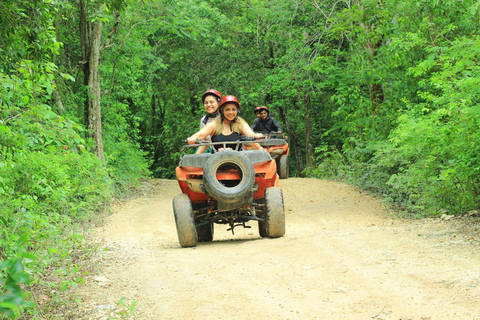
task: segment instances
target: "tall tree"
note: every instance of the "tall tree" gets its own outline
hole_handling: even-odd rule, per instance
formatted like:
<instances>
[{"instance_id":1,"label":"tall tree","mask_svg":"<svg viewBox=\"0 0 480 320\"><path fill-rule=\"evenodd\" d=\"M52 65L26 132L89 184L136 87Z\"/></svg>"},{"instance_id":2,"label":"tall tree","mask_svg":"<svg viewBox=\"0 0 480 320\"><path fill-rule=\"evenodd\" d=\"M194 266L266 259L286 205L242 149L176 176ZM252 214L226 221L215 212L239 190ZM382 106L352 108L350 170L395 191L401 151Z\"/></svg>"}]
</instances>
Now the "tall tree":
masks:
<instances>
[{"instance_id":1,"label":"tall tree","mask_svg":"<svg viewBox=\"0 0 480 320\"><path fill-rule=\"evenodd\" d=\"M115 21L106 42L102 47L102 36L103 24L102 19L107 4L101 3L97 5L91 4L85 0L79 0L80 32L83 62L81 62L84 78L84 84L88 89L87 91L88 95L85 100L84 113L85 121L89 137L94 141L93 152L100 160L105 161L102 133L101 108L101 94L100 63L100 58L101 50L107 46L117 29L120 17L120 12L115 12ZM110 3L112 8L119 10L123 9L123 3Z\"/></svg>"}]
</instances>

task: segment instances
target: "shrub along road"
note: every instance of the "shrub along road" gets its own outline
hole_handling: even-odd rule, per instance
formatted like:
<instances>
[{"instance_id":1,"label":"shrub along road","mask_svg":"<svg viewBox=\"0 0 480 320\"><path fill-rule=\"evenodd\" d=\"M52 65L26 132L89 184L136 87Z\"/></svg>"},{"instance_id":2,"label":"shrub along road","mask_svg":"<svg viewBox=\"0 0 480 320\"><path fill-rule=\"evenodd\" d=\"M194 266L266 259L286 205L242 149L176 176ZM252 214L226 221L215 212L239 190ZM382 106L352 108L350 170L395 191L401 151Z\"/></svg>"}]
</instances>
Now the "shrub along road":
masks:
<instances>
[{"instance_id":1,"label":"shrub along road","mask_svg":"<svg viewBox=\"0 0 480 320\"><path fill-rule=\"evenodd\" d=\"M263 239L259 237L257 224L253 224L251 229L236 228L233 236L224 225L216 225L214 242L200 244L194 248L181 248L178 242L172 208L172 198L180 192L175 180L155 180L145 183L143 196L119 205L104 225L93 232L92 241L106 249L97 253L90 262L96 270L80 290L81 304L73 313L86 319L106 319L113 316L118 317L133 312L138 319L421 319L480 319L480 268L478 218L402 220L391 217L378 200L347 185L323 180L290 178L281 181L286 207L286 234L283 238Z\"/></svg>"}]
</instances>

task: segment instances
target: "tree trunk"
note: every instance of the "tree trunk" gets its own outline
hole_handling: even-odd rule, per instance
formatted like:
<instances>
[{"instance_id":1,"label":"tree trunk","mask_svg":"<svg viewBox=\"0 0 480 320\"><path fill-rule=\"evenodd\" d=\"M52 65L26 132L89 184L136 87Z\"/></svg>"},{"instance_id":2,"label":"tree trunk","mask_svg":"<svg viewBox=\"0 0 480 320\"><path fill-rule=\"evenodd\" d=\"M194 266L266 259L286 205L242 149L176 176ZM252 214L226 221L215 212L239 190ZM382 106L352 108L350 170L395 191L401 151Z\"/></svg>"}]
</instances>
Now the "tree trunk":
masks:
<instances>
[{"instance_id":1,"label":"tree trunk","mask_svg":"<svg viewBox=\"0 0 480 320\"><path fill-rule=\"evenodd\" d=\"M99 64L102 30L102 23L99 19L94 22L93 30L91 50L89 62L90 72L89 76L88 101L88 123L87 127L90 133L90 136L95 143L93 150L94 154L104 163L105 159L103 149L101 114L100 96L101 96Z\"/></svg>"},{"instance_id":2,"label":"tree trunk","mask_svg":"<svg viewBox=\"0 0 480 320\"><path fill-rule=\"evenodd\" d=\"M365 32L373 36L367 38L363 44L364 50L367 52L369 61L372 67L373 66L380 48L382 45L384 36L382 33L378 34L374 34L377 32L375 22L368 25L360 22L360 26L364 28ZM383 87L379 79L375 79L374 81L369 84L371 102L372 104L372 115L375 116L378 108L384 101L384 92ZM359 6L360 10L364 10L362 3L359 0L357 3ZM377 1L377 7L381 7L385 4L381 1Z\"/></svg>"},{"instance_id":3,"label":"tree trunk","mask_svg":"<svg viewBox=\"0 0 480 320\"><path fill-rule=\"evenodd\" d=\"M81 62L84 79L84 86L88 88L89 82L89 76L90 72L89 63L89 58L91 51L91 41L92 27L91 23L87 20L87 4L82 0L79 1L80 23L80 33L82 56L82 62ZM89 113L88 99L85 99L84 104L84 120L85 126L88 126L88 111Z\"/></svg>"},{"instance_id":4,"label":"tree trunk","mask_svg":"<svg viewBox=\"0 0 480 320\"><path fill-rule=\"evenodd\" d=\"M300 176L304 168L300 145L296 136L295 131L291 126L287 115L284 107L280 106L279 109L279 113L283 123L284 123L286 131L288 132L289 141L289 147L295 157L295 159L297 166L297 172L298 176Z\"/></svg>"},{"instance_id":5,"label":"tree trunk","mask_svg":"<svg viewBox=\"0 0 480 320\"><path fill-rule=\"evenodd\" d=\"M297 104L303 103L304 109L304 114L305 136L305 167L308 175L314 168L314 161L313 138L313 132L311 123L310 118L310 107L311 101L306 89L303 93L303 102L301 94L297 94ZM307 43L310 37L308 32L305 28L303 31L304 43Z\"/></svg>"},{"instance_id":6,"label":"tree trunk","mask_svg":"<svg viewBox=\"0 0 480 320\"><path fill-rule=\"evenodd\" d=\"M58 111L59 114L63 114L65 110L64 109L63 103L60 95L57 89L55 88L53 91L52 95L54 102L57 107Z\"/></svg>"},{"instance_id":7,"label":"tree trunk","mask_svg":"<svg viewBox=\"0 0 480 320\"><path fill-rule=\"evenodd\" d=\"M313 132L311 123L310 118L310 97L306 93L304 97L305 116L304 114L305 128L305 146L306 150L305 154L306 160L306 167L309 172L315 168L314 156L313 139Z\"/></svg>"},{"instance_id":8,"label":"tree trunk","mask_svg":"<svg viewBox=\"0 0 480 320\"><path fill-rule=\"evenodd\" d=\"M375 82L370 84L370 96L372 104L372 115L375 116L377 108L384 102L384 93L382 85L378 82L378 78ZM382 44L382 38L375 43L370 42L372 41L367 41L365 45L370 54L369 60L372 65L376 59L379 49Z\"/></svg>"},{"instance_id":9,"label":"tree trunk","mask_svg":"<svg viewBox=\"0 0 480 320\"><path fill-rule=\"evenodd\" d=\"M98 19L92 23L87 19L87 3L81 0L79 2L81 40L83 61L82 62L84 77L84 85L88 87L88 98L85 99L84 114L85 124L87 128L89 137L93 139L94 145L92 151L101 161L105 161L103 146L100 99L101 95L100 88L100 81L99 66L101 45L102 29L103 26L101 20Z\"/></svg>"}]
</instances>

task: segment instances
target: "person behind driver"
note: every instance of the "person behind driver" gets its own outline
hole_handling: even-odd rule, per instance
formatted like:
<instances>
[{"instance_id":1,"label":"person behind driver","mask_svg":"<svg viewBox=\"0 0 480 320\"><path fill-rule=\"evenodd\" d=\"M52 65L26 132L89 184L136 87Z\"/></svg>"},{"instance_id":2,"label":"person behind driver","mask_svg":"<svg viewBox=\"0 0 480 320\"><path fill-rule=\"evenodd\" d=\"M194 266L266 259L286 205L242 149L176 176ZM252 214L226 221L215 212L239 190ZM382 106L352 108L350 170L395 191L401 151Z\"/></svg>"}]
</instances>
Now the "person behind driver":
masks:
<instances>
[{"instance_id":1,"label":"person behind driver","mask_svg":"<svg viewBox=\"0 0 480 320\"><path fill-rule=\"evenodd\" d=\"M254 111L254 113L256 117L255 121L257 118L260 118L260 113L261 107L256 107Z\"/></svg>"},{"instance_id":2,"label":"person behind driver","mask_svg":"<svg viewBox=\"0 0 480 320\"><path fill-rule=\"evenodd\" d=\"M230 142L239 141L241 134L250 137L254 137L255 135L251 128L245 120L238 116L240 109L240 104L237 98L232 95L227 95L221 99L219 107L220 116L215 119L215 121L206 124L202 129L191 136L192 137L187 138L188 144L194 144L197 139L205 140L210 135L212 142ZM223 146L214 146L218 151L234 149L237 147L237 144L227 144L225 149ZM249 143L256 150L262 149L258 143Z\"/></svg>"},{"instance_id":3,"label":"person behind driver","mask_svg":"<svg viewBox=\"0 0 480 320\"><path fill-rule=\"evenodd\" d=\"M272 132L276 132L280 133L284 132L281 126L275 119L269 115L269 110L267 106L262 106L255 109L255 112L259 114L259 118L255 119L254 123L252 124L251 129L255 132L261 133L267 135Z\"/></svg>"},{"instance_id":4,"label":"person behind driver","mask_svg":"<svg viewBox=\"0 0 480 320\"><path fill-rule=\"evenodd\" d=\"M202 94L202 100L206 114L201 118L200 123L200 130L207 124L215 120L219 114L218 110L219 104L222 98L222 96L220 92L214 89L210 89Z\"/></svg>"},{"instance_id":5,"label":"person behind driver","mask_svg":"<svg viewBox=\"0 0 480 320\"><path fill-rule=\"evenodd\" d=\"M214 121L219 115L218 109L220 100L221 100L222 96L220 92L214 89L210 89L202 94L202 100L203 104L206 114L201 118L200 123L200 130L209 123ZM198 153L203 153L209 150L207 146L201 146L197 148L195 153L200 154ZM210 140L210 135L205 139Z\"/></svg>"}]
</instances>

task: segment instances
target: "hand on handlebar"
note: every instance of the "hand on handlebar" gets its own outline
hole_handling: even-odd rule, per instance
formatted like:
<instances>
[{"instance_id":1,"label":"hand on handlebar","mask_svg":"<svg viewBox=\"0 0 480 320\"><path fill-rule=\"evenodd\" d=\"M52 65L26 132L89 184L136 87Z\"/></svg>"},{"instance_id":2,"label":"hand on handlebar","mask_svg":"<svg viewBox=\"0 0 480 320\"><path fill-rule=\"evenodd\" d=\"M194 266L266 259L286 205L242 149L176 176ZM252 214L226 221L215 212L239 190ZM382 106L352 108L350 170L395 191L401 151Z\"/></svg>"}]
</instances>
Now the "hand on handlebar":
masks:
<instances>
[{"instance_id":1,"label":"hand on handlebar","mask_svg":"<svg viewBox=\"0 0 480 320\"><path fill-rule=\"evenodd\" d=\"M188 143L190 145L195 144L199 144L203 142L201 139L196 139L189 137L188 139L187 137L186 143Z\"/></svg>"},{"instance_id":2,"label":"hand on handlebar","mask_svg":"<svg viewBox=\"0 0 480 320\"><path fill-rule=\"evenodd\" d=\"M266 136L260 133L255 133L254 136L246 136L244 135L240 137L240 141L257 141L255 140L266 138Z\"/></svg>"},{"instance_id":3,"label":"hand on handlebar","mask_svg":"<svg viewBox=\"0 0 480 320\"><path fill-rule=\"evenodd\" d=\"M251 141L255 140L255 137L245 136L241 136L240 139L240 141Z\"/></svg>"},{"instance_id":4,"label":"hand on handlebar","mask_svg":"<svg viewBox=\"0 0 480 320\"><path fill-rule=\"evenodd\" d=\"M259 139L263 139L267 137L267 136L261 133L255 133L255 138Z\"/></svg>"}]
</instances>

